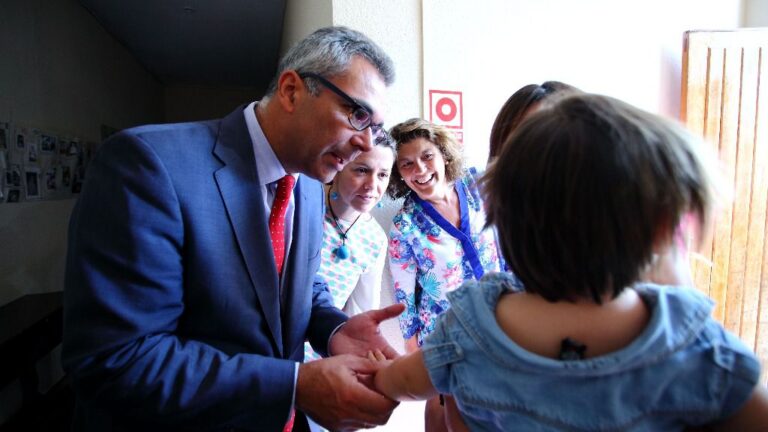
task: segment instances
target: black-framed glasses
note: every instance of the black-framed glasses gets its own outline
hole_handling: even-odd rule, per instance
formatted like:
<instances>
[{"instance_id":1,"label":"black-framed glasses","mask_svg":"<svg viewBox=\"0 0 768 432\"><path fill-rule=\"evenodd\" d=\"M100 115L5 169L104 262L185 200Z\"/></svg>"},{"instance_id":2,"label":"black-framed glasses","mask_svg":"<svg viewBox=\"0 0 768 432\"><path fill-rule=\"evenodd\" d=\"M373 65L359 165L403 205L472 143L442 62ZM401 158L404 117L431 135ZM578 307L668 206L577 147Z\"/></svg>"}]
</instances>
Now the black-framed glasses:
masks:
<instances>
[{"instance_id":1,"label":"black-framed glasses","mask_svg":"<svg viewBox=\"0 0 768 432\"><path fill-rule=\"evenodd\" d=\"M325 78L317 74L309 72L304 73L299 73L300 79L311 78L316 80L322 85L342 98L351 106L351 110L348 116L349 123L355 130L362 131L370 126L372 134L376 139L387 135L382 124L373 124L373 110L364 103L353 98L347 94Z\"/></svg>"}]
</instances>

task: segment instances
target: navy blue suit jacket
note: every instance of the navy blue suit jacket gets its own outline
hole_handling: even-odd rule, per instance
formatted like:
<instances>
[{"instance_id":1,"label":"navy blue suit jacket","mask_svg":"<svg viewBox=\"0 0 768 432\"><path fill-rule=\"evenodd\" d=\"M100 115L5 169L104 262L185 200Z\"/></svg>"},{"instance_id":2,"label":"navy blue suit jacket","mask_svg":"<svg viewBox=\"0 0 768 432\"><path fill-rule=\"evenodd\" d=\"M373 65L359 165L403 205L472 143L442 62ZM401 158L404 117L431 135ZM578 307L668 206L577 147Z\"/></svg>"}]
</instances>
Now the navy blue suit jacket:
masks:
<instances>
[{"instance_id":1,"label":"navy blue suit jacket","mask_svg":"<svg viewBox=\"0 0 768 432\"><path fill-rule=\"evenodd\" d=\"M284 273L282 301L252 145L241 107L223 119L204 122L145 126L123 131L106 141L89 167L84 187L71 217L64 298L65 310L63 364L72 378L77 397L75 430L140 430L211 429L231 427L259 430L279 430L287 418L293 395L295 362L302 360L305 337L323 354L332 331L347 318L334 306L323 281L315 276L320 260L324 203L321 183L301 175L294 190L295 209L293 238Z\"/></svg>"}]
</instances>

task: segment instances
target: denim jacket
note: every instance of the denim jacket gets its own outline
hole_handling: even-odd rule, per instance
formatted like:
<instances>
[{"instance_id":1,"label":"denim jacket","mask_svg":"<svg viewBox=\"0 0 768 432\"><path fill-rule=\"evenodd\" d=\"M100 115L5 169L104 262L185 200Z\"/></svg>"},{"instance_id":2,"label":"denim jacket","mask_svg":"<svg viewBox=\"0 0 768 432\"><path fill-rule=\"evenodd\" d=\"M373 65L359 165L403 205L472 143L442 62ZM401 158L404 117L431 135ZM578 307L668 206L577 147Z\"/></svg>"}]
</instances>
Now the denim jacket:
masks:
<instances>
[{"instance_id":1,"label":"denim jacket","mask_svg":"<svg viewBox=\"0 0 768 432\"><path fill-rule=\"evenodd\" d=\"M442 393L454 395L465 421L472 431L656 431L681 430L687 425L707 424L732 415L749 399L759 378L760 368L757 358L739 340L711 318L712 301L691 288L640 284L634 287L651 311L651 318L645 330L628 346L612 353L584 360L562 361L547 358L528 352L509 339L496 322L494 311L501 294L516 290L513 280L503 274L489 274L480 281L467 282L459 289L447 294L452 308L440 318L433 334L428 337L422 348L426 366L433 385Z\"/></svg>"}]
</instances>

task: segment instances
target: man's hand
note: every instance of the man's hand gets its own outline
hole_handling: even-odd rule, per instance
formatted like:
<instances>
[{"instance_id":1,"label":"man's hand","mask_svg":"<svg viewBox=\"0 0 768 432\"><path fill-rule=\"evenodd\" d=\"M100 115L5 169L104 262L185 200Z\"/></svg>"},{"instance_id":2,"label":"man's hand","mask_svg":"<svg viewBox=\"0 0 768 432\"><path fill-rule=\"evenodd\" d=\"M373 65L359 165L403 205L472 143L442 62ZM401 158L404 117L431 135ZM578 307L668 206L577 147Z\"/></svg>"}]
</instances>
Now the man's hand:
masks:
<instances>
[{"instance_id":1,"label":"man's hand","mask_svg":"<svg viewBox=\"0 0 768 432\"><path fill-rule=\"evenodd\" d=\"M296 408L309 416L316 422L330 430L353 430L386 424L397 403L372 390L358 380L358 376L371 376L381 367L378 362L351 355L340 355L329 358L310 362L300 365L296 390Z\"/></svg>"},{"instance_id":2,"label":"man's hand","mask_svg":"<svg viewBox=\"0 0 768 432\"><path fill-rule=\"evenodd\" d=\"M389 345L380 332L379 325L382 321L399 316L404 311L405 306L401 304L394 304L382 309L372 310L352 317L343 325L330 341L329 351L332 355L345 354L353 354L358 356L365 357L369 351L380 350L387 358L392 359L400 355Z\"/></svg>"}]
</instances>

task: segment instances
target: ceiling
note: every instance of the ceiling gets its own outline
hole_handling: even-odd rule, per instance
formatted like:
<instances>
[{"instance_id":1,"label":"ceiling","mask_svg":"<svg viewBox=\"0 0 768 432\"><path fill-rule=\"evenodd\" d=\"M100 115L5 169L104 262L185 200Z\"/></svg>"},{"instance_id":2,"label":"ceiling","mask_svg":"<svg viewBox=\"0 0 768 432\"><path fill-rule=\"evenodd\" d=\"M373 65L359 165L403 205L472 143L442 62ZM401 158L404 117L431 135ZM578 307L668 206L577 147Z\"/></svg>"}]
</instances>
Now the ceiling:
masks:
<instances>
[{"instance_id":1,"label":"ceiling","mask_svg":"<svg viewBox=\"0 0 768 432\"><path fill-rule=\"evenodd\" d=\"M122 43L159 81L166 85L198 85L222 87L248 87L265 88L276 70L283 28L283 22L286 0L79 0L112 36Z\"/></svg>"}]
</instances>

